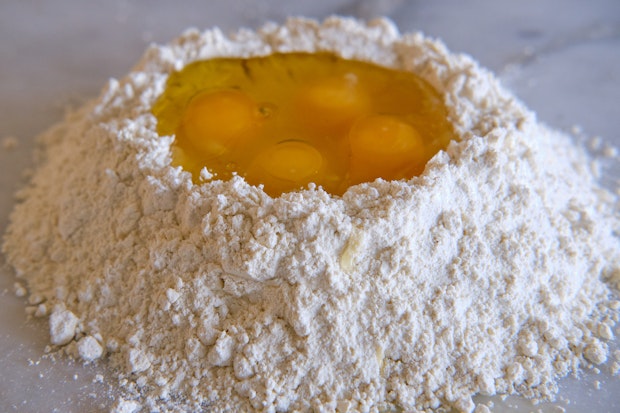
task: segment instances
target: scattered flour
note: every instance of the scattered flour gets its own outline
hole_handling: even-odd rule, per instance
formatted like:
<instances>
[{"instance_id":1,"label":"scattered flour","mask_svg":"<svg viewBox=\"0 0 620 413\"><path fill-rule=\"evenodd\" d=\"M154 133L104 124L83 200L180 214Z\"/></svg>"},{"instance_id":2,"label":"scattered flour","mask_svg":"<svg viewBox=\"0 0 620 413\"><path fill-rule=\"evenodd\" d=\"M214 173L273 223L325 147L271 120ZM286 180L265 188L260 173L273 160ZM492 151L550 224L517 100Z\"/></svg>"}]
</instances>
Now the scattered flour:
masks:
<instances>
[{"instance_id":1,"label":"scattered flour","mask_svg":"<svg viewBox=\"0 0 620 413\"><path fill-rule=\"evenodd\" d=\"M103 348L95 338L91 336L84 336L78 341L77 345L78 349L78 353L82 360L86 362L90 362L96 360L102 356L103 352Z\"/></svg>"},{"instance_id":2,"label":"scattered flour","mask_svg":"<svg viewBox=\"0 0 620 413\"><path fill-rule=\"evenodd\" d=\"M50 327L50 340L53 345L64 345L69 343L74 338L79 320L72 312L59 307L51 314L49 321Z\"/></svg>"},{"instance_id":3,"label":"scattered flour","mask_svg":"<svg viewBox=\"0 0 620 413\"><path fill-rule=\"evenodd\" d=\"M13 136L7 136L1 139L1 147L7 151L11 151L18 147L19 142L17 138Z\"/></svg>"},{"instance_id":4,"label":"scattered flour","mask_svg":"<svg viewBox=\"0 0 620 413\"><path fill-rule=\"evenodd\" d=\"M450 54L442 43L416 34L401 35L384 20L364 23L333 17L322 23L300 19L226 37L219 30L189 31L168 46L152 46L127 78L110 81L102 95L41 137L44 156L26 189L21 190L2 249L38 306L49 309L51 344L92 363L103 357L117 369L125 394L114 411L381 411L395 406L411 412L453 408L462 412L489 412L487 406L475 406L471 396L516 393L535 398L550 398L557 390L556 379L585 365L605 362L619 305L610 291L620 280L617 197L599 187L587 155L563 134L546 128L489 73L466 56ZM218 56L252 56L278 52L320 50L419 73L443 94L459 139L433 158L422 175L407 182L378 181L353 187L339 198L313 188L272 198L238 178L195 185L187 172L170 166L172 137L158 137L151 106L163 91L168 74L193 61Z\"/></svg>"}]
</instances>

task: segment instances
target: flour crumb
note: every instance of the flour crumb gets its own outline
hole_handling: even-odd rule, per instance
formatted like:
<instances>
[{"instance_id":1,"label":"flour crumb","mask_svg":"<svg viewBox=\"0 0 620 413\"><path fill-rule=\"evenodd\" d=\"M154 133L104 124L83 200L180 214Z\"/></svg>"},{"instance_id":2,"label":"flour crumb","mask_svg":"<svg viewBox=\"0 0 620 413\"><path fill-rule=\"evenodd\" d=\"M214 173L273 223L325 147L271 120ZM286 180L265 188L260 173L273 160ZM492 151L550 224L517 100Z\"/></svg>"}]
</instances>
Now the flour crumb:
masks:
<instances>
[{"instance_id":1,"label":"flour crumb","mask_svg":"<svg viewBox=\"0 0 620 413\"><path fill-rule=\"evenodd\" d=\"M64 345L70 342L75 335L77 325L79 320L71 311L65 309L55 308L50 317L50 340L53 345Z\"/></svg>"},{"instance_id":2,"label":"flour crumb","mask_svg":"<svg viewBox=\"0 0 620 413\"><path fill-rule=\"evenodd\" d=\"M7 136L3 138L2 137L1 145L3 149L7 151L11 151L17 148L19 143L19 141L16 137L12 136Z\"/></svg>"},{"instance_id":3,"label":"flour crumb","mask_svg":"<svg viewBox=\"0 0 620 413\"><path fill-rule=\"evenodd\" d=\"M137 402L133 400L128 400L120 399L118 403L115 405L111 411L111 413L136 413L142 410L142 406Z\"/></svg>"},{"instance_id":4,"label":"flour crumb","mask_svg":"<svg viewBox=\"0 0 620 413\"><path fill-rule=\"evenodd\" d=\"M603 144L603 139L599 136L594 136L589 139L588 144L589 149L593 152L597 152L599 151ZM572 133L577 136L574 132Z\"/></svg>"},{"instance_id":5,"label":"flour crumb","mask_svg":"<svg viewBox=\"0 0 620 413\"><path fill-rule=\"evenodd\" d=\"M103 349L99 342L95 338L91 336L84 336L77 343L79 357L86 362L91 362L96 360L100 358L103 353Z\"/></svg>"},{"instance_id":6,"label":"flour crumb","mask_svg":"<svg viewBox=\"0 0 620 413\"><path fill-rule=\"evenodd\" d=\"M617 158L618 156L618 149L615 147L610 145L606 145L603 150L602 153L603 156L607 158Z\"/></svg>"},{"instance_id":7,"label":"flour crumb","mask_svg":"<svg viewBox=\"0 0 620 413\"><path fill-rule=\"evenodd\" d=\"M474 411L474 413L491 413L491 409L487 406L483 404L478 404L480 405L477 405Z\"/></svg>"},{"instance_id":8,"label":"flour crumb","mask_svg":"<svg viewBox=\"0 0 620 413\"><path fill-rule=\"evenodd\" d=\"M600 337L606 340L613 340L614 336L613 331L611 326L607 324L601 324L598 328L598 333Z\"/></svg>"},{"instance_id":9,"label":"flour crumb","mask_svg":"<svg viewBox=\"0 0 620 413\"><path fill-rule=\"evenodd\" d=\"M587 346L584 351L584 357L589 361L596 365L604 363L607 359L607 347L603 342L594 341Z\"/></svg>"},{"instance_id":10,"label":"flour crumb","mask_svg":"<svg viewBox=\"0 0 620 413\"><path fill-rule=\"evenodd\" d=\"M33 315L38 318L44 317L48 315L48 309L46 304L42 303L37 306L35 311Z\"/></svg>"},{"instance_id":11,"label":"flour crumb","mask_svg":"<svg viewBox=\"0 0 620 413\"><path fill-rule=\"evenodd\" d=\"M134 373L138 373L142 372L146 370L150 367L150 362L148 357L142 350L133 348L129 350L127 367L130 372Z\"/></svg>"},{"instance_id":12,"label":"flour crumb","mask_svg":"<svg viewBox=\"0 0 620 413\"><path fill-rule=\"evenodd\" d=\"M21 283L17 282L13 285L15 295L20 298L26 296L27 292L26 288Z\"/></svg>"}]
</instances>

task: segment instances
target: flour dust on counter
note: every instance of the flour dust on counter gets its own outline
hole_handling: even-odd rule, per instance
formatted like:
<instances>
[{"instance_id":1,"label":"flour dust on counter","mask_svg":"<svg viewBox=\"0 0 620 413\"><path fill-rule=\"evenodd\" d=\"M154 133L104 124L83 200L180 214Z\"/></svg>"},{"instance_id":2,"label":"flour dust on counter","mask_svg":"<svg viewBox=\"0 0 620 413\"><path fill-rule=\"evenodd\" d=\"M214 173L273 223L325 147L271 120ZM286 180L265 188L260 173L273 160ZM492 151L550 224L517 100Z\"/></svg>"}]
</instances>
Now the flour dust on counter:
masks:
<instances>
[{"instance_id":1,"label":"flour dust on counter","mask_svg":"<svg viewBox=\"0 0 620 413\"><path fill-rule=\"evenodd\" d=\"M11 151L18 147L19 142L17 138L13 136L6 136L2 138L1 143L2 148L6 151Z\"/></svg>"},{"instance_id":2,"label":"flour dust on counter","mask_svg":"<svg viewBox=\"0 0 620 413\"><path fill-rule=\"evenodd\" d=\"M30 312L49 319L51 349L87 363L105 363L115 369L124 396L115 403L117 412L142 411L301 411L475 411L474 395L516 394L539 400L553 399L559 378L607 360L620 305L613 294L620 279L618 196L600 186L595 162L566 134L547 128L488 72L469 57L450 53L441 42L416 33L401 35L390 22L329 18L323 22L292 18L282 25L268 24L256 32L243 29L228 37L216 29L200 32L190 29L169 45L152 46L126 78L110 81L98 98L40 136L40 159L28 186L20 191L2 247L20 282L28 287ZM196 61L219 57L248 57L290 52L328 53L415 73L440 92L457 138L431 158L421 175L397 181L377 180L352 186L337 197L314 185L274 197L236 175L229 180L193 181L190 173L172 163L173 136L159 136L152 109L171 74Z\"/></svg>"}]
</instances>

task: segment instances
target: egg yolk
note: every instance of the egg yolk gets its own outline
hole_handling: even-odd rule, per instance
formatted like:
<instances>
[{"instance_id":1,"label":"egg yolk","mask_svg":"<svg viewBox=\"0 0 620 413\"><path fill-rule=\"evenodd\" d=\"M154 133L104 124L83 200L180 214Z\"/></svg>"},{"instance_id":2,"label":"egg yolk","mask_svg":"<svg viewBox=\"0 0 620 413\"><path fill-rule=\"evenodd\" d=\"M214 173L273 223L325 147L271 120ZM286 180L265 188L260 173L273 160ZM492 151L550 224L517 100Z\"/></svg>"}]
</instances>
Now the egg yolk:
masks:
<instances>
[{"instance_id":1,"label":"egg yolk","mask_svg":"<svg viewBox=\"0 0 620 413\"><path fill-rule=\"evenodd\" d=\"M349 140L351 152L350 174L352 183L360 183L379 177L389 180L405 178L409 176L425 162L426 156L426 146L419 132L410 124L395 117L387 115L371 115L359 119L352 127L349 133Z\"/></svg>"},{"instance_id":2,"label":"egg yolk","mask_svg":"<svg viewBox=\"0 0 620 413\"><path fill-rule=\"evenodd\" d=\"M327 53L291 53L252 58L220 58L196 62L170 75L165 91L153 107L159 135L174 135L175 139L172 148L172 163L192 173L194 180L199 183L204 179L228 179L239 174L250 184L260 186L271 196L301 189L312 183L335 195L342 195L349 186L382 178L387 180L408 179L422 172L427 161L455 137L440 95L427 83L413 73L389 69L364 62L343 59ZM200 174L205 167L209 174Z\"/></svg>"},{"instance_id":3,"label":"egg yolk","mask_svg":"<svg viewBox=\"0 0 620 413\"><path fill-rule=\"evenodd\" d=\"M311 82L308 86L302 87L298 94L297 100L298 114L304 123L312 123L308 127L328 130L341 127L346 128L354 119L371 111L370 98L359 84L357 76L352 73L348 73L344 75L328 77Z\"/></svg>"},{"instance_id":4,"label":"egg yolk","mask_svg":"<svg viewBox=\"0 0 620 413\"><path fill-rule=\"evenodd\" d=\"M246 178L249 183L258 185L262 184L267 192L274 193L279 193L296 189L313 181L320 172L323 162L323 158L320 152L310 144L300 141L284 141L267 148L258 155L254 163L250 165Z\"/></svg>"},{"instance_id":5,"label":"egg yolk","mask_svg":"<svg viewBox=\"0 0 620 413\"><path fill-rule=\"evenodd\" d=\"M213 92L203 92L192 98L185 109L178 132L178 138L202 153L217 156L221 155L230 150L243 150L243 144L250 139L255 129L258 118L258 111L257 106L248 95L239 91L227 89Z\"/></svg>"}]
</instances>

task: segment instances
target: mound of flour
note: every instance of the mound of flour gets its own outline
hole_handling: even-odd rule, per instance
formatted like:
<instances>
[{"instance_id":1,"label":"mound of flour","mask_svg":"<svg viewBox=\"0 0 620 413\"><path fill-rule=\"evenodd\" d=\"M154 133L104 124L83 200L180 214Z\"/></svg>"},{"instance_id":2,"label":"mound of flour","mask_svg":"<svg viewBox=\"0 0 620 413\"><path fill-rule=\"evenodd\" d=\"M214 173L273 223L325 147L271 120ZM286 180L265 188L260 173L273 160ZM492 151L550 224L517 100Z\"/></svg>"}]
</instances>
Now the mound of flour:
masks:
<instances>
[{"instance_id":1,"label":"mound of flour","mask_svg":"<svg viewBox=\"0 0 620 413\"><path fill-rule=\"evenodd\" d=\"M498 84L497 80L468 57L450 54L442 44L418 34L401 35L386 20L366 23L332 17L322 23L301 19L226 36L219 31L188 31L170 45L151 47L126 79L111 80L99 98L41 136L41 159L28 187L21 191L2 248L18 277L27 283L32 312L50 319L51 345L87 362L108 362L117 369L126 396L117 410L176 411L377 411L397 407L411 412L442 408L473 412L472 395L506 393L545 398L557 392L556 379L583 366L605 362L620 304L609 289L620 280L620 248L617 198L599 187L591 160L567 136L538 124L533 114ZM163 91L169 74L196 60L214 57L262 55L278 51L324 51L418 73L443 94L459 139L430 161L423 175L406 182L377 181L352 187L341 197L330 196L318 187L273 198L240 179L193 184L189 173L170 166L172 137L158 137L151 107Z\"/></svg>"}]
</instances>

